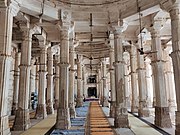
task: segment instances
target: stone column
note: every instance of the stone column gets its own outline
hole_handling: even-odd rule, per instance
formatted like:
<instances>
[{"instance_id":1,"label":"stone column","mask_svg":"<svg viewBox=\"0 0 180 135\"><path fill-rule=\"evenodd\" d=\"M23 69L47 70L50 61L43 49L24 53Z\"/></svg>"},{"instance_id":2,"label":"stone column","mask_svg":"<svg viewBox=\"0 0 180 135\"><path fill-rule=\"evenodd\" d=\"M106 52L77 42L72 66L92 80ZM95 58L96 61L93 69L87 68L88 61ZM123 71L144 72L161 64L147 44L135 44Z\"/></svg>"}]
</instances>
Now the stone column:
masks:
<instances>
[{"instance_id":1,"label":"stone column","mask_svg":"<svg viewBox=\"0 0 180 135\"><path fill-rule=\"evenodd\" d=\"M14 87L13 98L12 110L12 114L13 116L18 108L18 99L19 85L19 76L20 72L19 74L20 70L19 68L20 62L21 52L16 52L15 56L15 60L14 73L14 84L13 82Z\"/></svg>"},{"instance_id":2,"label":"stone column","mask_svg":"<svg viewBox=\"0 0 180 135\"><path fill-rule=\"evenodd\" d=\"M137 74L136 70L137 68L137 49L132 43L130 51L130 60L131 74L130 72L131 76L131 82L132 96L131 111L133 113L137 113L138 111L139 102L138 97L138 89Z\"/></svg>"},{"instance_id":3,"label":"stone column","mask_svg":"<svg viewBox=\"0 0 180 135\"><path fill-rule=\"evenodd\" d=\"M55 69L54 84L54 92L55 94L54 93L55 97L54 109L57 110L58 109L59 99L59 79L60 81L59 73L60 69L59 68L59 63L60 59L59 55L55 55Z\"/></svg>"},{"instance_id":4,"label":"stone column","mask_svg":"<svg viewBox=\"0 0 180 135\"><path fill-rule=\"evenodd\" d=\"M123 53L123 49L122 38L123 40L122 33L122 27L117 27L115 31L114 42L115 61L114 68L115 66L115 81L116 99L115 117L115 119L114 123L115 127L126 128L130 127L129 126L128 116L127 109L125 106L125 96L124 79L124 68Z\"/></svg>"},{"instance_id":5,"label":"stone column","mask_svg":"<svg viewBox=\"0 0 180 135\"><path fill-rule=\"evenodd\" d=\"M60 65L59 63L60 68L60 72L59 93L59 105L57 113L57 117L55 127L58 129L67 129L71 126L70 119L69 109L68 102L69 84L69 35L68 28L67 28L64 26L62 26L62 28L60 32L61 39L60 52Z\"/></svg>"},{"instance_id":6,"label":"stone column","mask_svg":"<svg viewBox=\"0 0 180 135\"><path fill-rule=\"evenodd\" d=\"M125 75L123 76L125 76L124 83L125 87L124 85L125 89L125 106L128 107L129 106L130 108L129 104L130 106L129 95L130 92L129 87L130 87L129 84L129 71L128 70L129 60L128 56L129 58L129 53L128 52L124 52L123 54L124 64L124 71Z\"/></svg>"},{"instance_id":7,"label":"stone column","mask_svg":"<svg viewBox=\"0 0 180 135\"><path fill-rule=\"evenodd\" d=\"M34 90L36 89L35 86L35 82L36 72L36 68L34 64L35 63L35 59L33 57L31 60L31 64L30 77L30 84L29 97L29 107L30 111L32 108L31 97L31 93L36 91Z\"/></svg>"},{"instance_id":8,"label":"stone column","mask_svg":"<svg viewBox=\"0 0 180 135\"><path fill-rule=\"evenodd\" d=\"M177 103L176 120L176 127L175 134L178 135L180 134L180 82L180 62L180 41L179 37L180 33L180 25L179 27L180 21L180 1L178 0L174 1L162 1L161 5L163 9L167 10L170 14L171 20L171 24L172 42L172 50L173 50L171 54L172 59L173 63L174 77L175 82L176 98Z\"/></svg>"},{"instance_id":9,"label":"stone column","mask_svg":"<svg viewBox=\"0 0 180 135\"><path fill-rule=\"evenodd\" d=\"M147 103L148 107L152 107L152 92L151 91L153 90L152 75L152 70L150 62L151 64L151 60L147 57L146 56L145 63L146 73L146 77L147 91Z\"/></svg>"},{"instance_id":10,"label":"stone column","mask_svg":"<svg viewBox=\"0 0 180 135\"><path fill-rule=\"evenodd\" d=\"M47 117L46 104L46 96L45 98L46 90L46 78L47 70L46 66L47 56L47 48L45 44L46 41L45 40L43 41L38 42L40 43L40 49L41 47L40 54L40 59L39 63L40 61L39 70L39 83L38 98L38 102L36 110L36 116L34 116L38 119L43 119Z\"/></svg>"},{"instance_id":11,"label":"stone column","mask_svg":"<svg viewBox=\"0 0 180 135\"><path fill-rule=\"evenodd\" d=\"M82 68L81 59L78 59L77 64L77 100L76 107L80 107L83 106L83 99L82 84Z\"/></svg>"},{"instance_id":12,"label":"stone column","mask_svg":"<svg viewBox=\"0 0 180 135\"><path fill-rule=\"evenodd\" d=\"M102 75L103 83L103 88L102 95L103 101L102 106L104 107L108 107L109 105L108 101L109 97L107 87L107 77L106 73L107 75L106 64L106 60L104 59L102 63L102 73L103 77Z\"/></svg>"},{"instance_id":13,"label":"stone column","mask_svg":"<svg viewBox=\"0 0 180 135\"><path fill-rule=\"evenodd\" d=\"M71 118L75 118L76 116L75 106L74 101L74 88L75 74L75 69L74 65L75 59L74 61L75 52L73 42L72 45L70 47L70 52L69 56L70 54L69 59L70 66L69 81L69 102L70 116Z\"/></svg>"},{"instance_id":14,"label":"stone column","mask_svg":"<svg viewBox=\"0 0 180 135\"><path fill-rule=\"evenodd\" d=\"M36 60L36 72L35 85L35 89L36 95L38 93L39 85L39 75L38 70L39 72L39 66L37 61L39 60Z\"/></svg>"},{"instance_id":15,"label":"stone column","mask_svg":"<svg viewBox=\"0 0 180 135\"><path fill-rule=\"evenodd\" d=\"M172 60L170 56L169 57L169 53L171 50L171 46L168 46L168 47L164 49L165 65L164 64L165 70L165 74L166 88L167 96L168 104L170 111L170 112L174 113L176 108L175 90L174 79L173 69L172 64Z\"/></svg>"},{"instance_id":16,"label":"stone column","mask_svg":"<svg viewBox=\"0 0 180 135\"><path fill-rule=\"evenodd\" d=\"M18 6L16 2L14 0L7 8L8 2L6 1L1 1L0 16L0 22L1 26L0 35L1 35L0 42L0 81L0 122L0 134L6 135L10 134L9 126L8 121L8 115L7 111L8 103L8 90L9 85L8 83L10 74L11 54L11 50L12 34L13 20L13 16L15 16L18 11Z\"/></svg>"},{"instance_id":17,"label":"stone column","mask_svg":"<svg viewBox=\"0 0 180 135\"><path fill-rule=\"evenodd\" d=\"M83 66L83 94L85 99L88 95L87 92L87 71L85 66ZM97 89L97 91L98 91L98 90Z\"/></svg>"},{"instance_id":18,"label":"stone column","mask_svg":"<svg viewBox=\"0 0 180 135\"><path fill-rule=\"evenodd\" d=\"M47 105L46 110L47 108L47 114L54 114L53 101L54 96L53 87L53 54L52 49L50 46L47 50L47 55L48 53L47 58L48 56L47 60L48 60L47 66L48 64L47 69L48 73L47 78Z\"/></svg>"},{"instance_id":19,"label":"stone column","mask_svg":"<svg viewBox=\"0 0 180 135\"><path fill-rule=\"evenodd\" d=\"M154 77L154 81L156 98L155 115L155 125L156 125L163 128L169 128L173 125L171 125L171 121L169 113L169 110L167 102L166 88L164 72L164 64L162 47L161 42L160 36L161 22L159 21L155 21L153 25L153 27L149 28L150 32L151 32L152 46L152 51L157 52L152 54L152 69Z\"/></svg>"},{"instance_id":20,"label":"stone column","mask_svg":"<svg viewBox=\"0 0 180 135\"><path fill-rule=\"evenodd\" d=\"M115 91L116 93L115 88L115 78L114 65L113 64L115 60L114 59L114 48L111 48L110 51L110 69L109 67L110 73L110 81L111 95L110 111L110 117L114 118L115 116L115 108L116 99L116 95Z\"/></svg>"},{"instance_id":21,"label":"stone column","mask_svg":"<svg viewBox=\"0 0 180 135\"><path fill-rule=\"evenodd\" d=\"M20 75L19 86L18 103L18 109L16 112L15 119L14 123L13 130L25 130L29 128L30 126L30 122L29 111L28 107L29 101L30 79L31 61L31 54L32 38L32 34L29 28L29 24L28 22L26 27L25 25L23 29L22 27L23 35L23 41L21 47L21 63L19 67L20 67Z\"/></svg>"},{"instance_id":22,"label":"stone column","mask_svg":"<svg viewBox=\"0 0 180 135\"><path fill-rule=\"evenodd\" d=\"M139 102L138 115L141 117L149 117L149 113L150 114L148 107L147 109L147 90L146 77L146 73L144 60L144 56L142 53L141 55L139 51L137 54L138 68L137 67L138 78L139 94ZM140 45L139 43L139 47L140 49Z\"/></svg>"},{"instance_id":23,"label":"stone column","mask_svg":"<svg viewBox=\"0 0 180 135\"><path fill-rule=\"evenodd\" d=\"M97 95L100 100L101 98L101 88L102 90L101 85L101 71L102 70L98 69L98 78L97 76L98 80L97 78L98 82L97 80L98 87L98 91Z\"/></svg>"}]
</instances>

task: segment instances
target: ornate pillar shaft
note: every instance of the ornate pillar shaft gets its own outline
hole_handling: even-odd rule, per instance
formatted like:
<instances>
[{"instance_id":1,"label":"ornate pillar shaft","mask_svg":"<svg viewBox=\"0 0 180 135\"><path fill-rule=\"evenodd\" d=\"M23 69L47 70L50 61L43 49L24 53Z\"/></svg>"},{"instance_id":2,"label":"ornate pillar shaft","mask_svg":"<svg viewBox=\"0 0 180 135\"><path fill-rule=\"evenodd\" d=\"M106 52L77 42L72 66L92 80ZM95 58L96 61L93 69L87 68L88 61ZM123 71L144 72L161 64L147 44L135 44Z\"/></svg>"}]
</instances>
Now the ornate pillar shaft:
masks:
<instances>
[{"instance_id":1,"label":"ornate pillar shaft","mask_svg":"<svg viewBox=\"0 0 180 135\"><path fill-rule=\"evenodd\" d=\"M138 52L137 55L138 67L137 71L138 75L138 79L139 93L139 104L138 115L141 117L149 117L149 113L150 113L147 107L147 90L146 77L146 73L144 59L144 55L143 55Z\"/></svg>"},{"instance_id":2,"label":"ornate pillar shaft","mask_svg":"<svg viewBox=\"0 0 180 135\"><path fill-rule=\"evenodd\" d=\"M68 102L69 84L69 35L68 28L64 28L59 32L61 32L61 36L60 55L60 65L59 63L60 68L60 72L59 93L59 107L57 113L56 125L54 126L58 129L67 129L71 126L70 119L69 109Z\"/></svg>"},{"instance_id":3,"label":"ornate pillar shaft","mask_svg":"<svg viewBox=\"0 0 180 135\"><path fill-rule=\"evenodd\" d=\"M39 85L39 73L38 75L39 67L39 66L36 62L36 72L35 85L35 89L36 93L38 93Z\"/></svg>"},{"instance_id":4,"label":"ornate pillar shaft","mask_svg":"<svg viewBox=\"0 0 180 135\"><path fill-rule=\"evenodd\" d=\"M60 69L59 68L59 59L60 61L59 55L55 55L55 62L56 60L55 67L55 74L54 79L55 77L54 82L54 94L55 98L54 109L57 110L58 109L59 99L59 79L60 81L59 73Z\"/></svg>"},{"instance_id":5,"label":"ornate pillar shaft","mask_svg":"<svg viewBox=\"0 0 180 135\"><path fill-rule=\"evenodd\" d=\"M46 104L46 95L45 97L46 91L46 79L47 69L46 65L47 57L47 48L45 44L45 41L40 41L41 46L39 47L41 47L40 58L39 73L39 83L38 98L38 102L36 110L36 116L34 117L39 118L41 119L42 117L43 119L47 117Z\"/></svg>"},{"instance_id":6,"label":"ornate pillar shaft","mask_svg":"<svg viewBox=\"0 0 180 135\"><path fill-rule=\"evenodd\" d=\"M47 78L47 108L46 106L47 110L47 114L54 114L53 101L54 97L53 88L53 54L52 49L50 46L47 51L48 55L47 54L48 59L46 60L48 60L48 64L46 65L48 65L47 69L48 73Z\"/></svg>"},{"instance_id":7,"label":"ornate pillar shaft","mask_svg":"<svg viewBox=\"0 0 180 135\"><path fill-rule=\"evenodd\" d=\"M102 74L103 72L102 76L103 74L102 80L103 78L103 90L102 94L103 102L102 106L105 107L105 106L108 107L109 105L108 101L109 97L107 87L107 77L106 73L107 75L106 65L106 61L105 59L102 63Z\"/></svg>"},{"instance_id":8,"label":"ornate pillar shaft","mask_svg":"<svg viewBox=\"0 0 180 135\"><path fill-rule=\"evenodd\" d=\"M81 59L79 59L77 63L77 100L76 107L79 107L83 106L83 98L82 83L82 68Z\"/></svg>"},{"instance_id":9,"label":"ornate pillar shaft","mask_svg":"<svg viewBox=\"0 0 180 135\"><path fill-rule=\"evenodd\" d=\"M174 76L172 64L172 60L169 55L169 53L171 50L170 48L172 47L166 47L168 48L164 49L165 62L165 74L166 88L167 96L168 104L170 111L170 112L174 112L176 108L176 104L175 91Z\"/></svg>"},{"instance_id":10,"label":"ornate pillar shaft","mask_svg":"<svg viewBox=\"0 0 180 135\"><path fill-rule=\"evenodd\" d=\"M116 98L115 83L115 78L114 65L113 64L115 60L114 59L114 48L111 48L110 51L110 70L109 68L110 72L110 83L111 93L111 97L110 112L110 117L114 118L115 116L115 106Z\"/></svg>"},{"instance_id":11,"label":"ornate pillar shaft","mask_svg":"<svg viewBox=\"0 0 180 135\"><path fill-rule=\"evenodd\" d=\"M69 82L69 101L70 115L71 118L75 118L76 116L75 106L74 101L74 86L75 76L75 72L74 61L75 63L74 58L75 54L73 42L71 47L70 45L70 52L69 56L70 54L69 59L70 57L69 61L70 65Z\"/></svg>"},{"instance_id":12,"label":"ornate pillar shaft","mask_svg":"<svg viewBox=\"0 0 180 135\"><path fill-rule=\"evenodd\" d=\"M159 22L154 22L154 24L152 28L150 28L151 35L152 41L152 51L157 51L156 53L152 54L153 58L152 59L152 69L154 77L155 92L156 98L155 115L155 125L165 128L169 128L172 126L171 123L167 101L166 88L164 72L164 64L162 48L161 44L160 33L161 23Z\"/></svg>"},{"instance_id":13,"label":"ornate pillar shaft","mask_svg":"<svg viewBox=\"0 0 180 135\"><path fill-rule=\"evenodd\" d=\"M121 33L122 35L121 26L118 31L115 31L114 43L115 61L115 80L116 98L116 106L115 119L114 123L115 127L127 128L129 125L127 109L125 106L125 96L124 79L124 67L123 54L123 50L122 37Z\"/></svg>"},{"instance_id":14,"label":"ornate pillar shaft","mask_svg":"<svg viewBox=\"0 0 180 135\"><path fill-rule=\"evenodd\" d=\"M29 97L29 109L32 109L31 97L32 91L34 94L36 87L35 89L35 84L36 72L36 68L34 64L35 63L35 59L33 59L35 58L31 59L31 64L30 77L30 84Z\"/></svg>"},{"instance_id":15,"label":"ornate pillar shaft","mask_svg":"<svg viewBox=\"0 0 180 135\"><path fill-rule=\"evenodd\" d=\"M29 25L29 23L27 23L27 25L23 30L23 41L21 47L21 56L20 73L19 87L18 104L18 109L16 112L14 124L13 129L16 130L25 130L29 128L30 126L29 109L29 98L30 82L30 78L31 60L31 53L32 39L32 35L28 27Z\"/></svg>"},{"instance_id":16,"label":"ornate pillar shaft","mask_svg":"<svg viewBox=\"0 0 180 135\"><path fill-rule=\"evenodd\" d=\"M176 135L180 134L180 82L180 68L179 70L180 64L180 36L179 38L180 32L180 25L179 27L180 21L180 5L178 0L177 3L174 4L170 11L171 23L172 42L173 53L172 51L171 55L173 63L174 77L175 82L176 98L177 105L176 118L176 132L175 130Z\"/></svg>"},{"instance_id":17,"label":"ornate pillar shaft","mask_svg":"<svg viewBox=\"0 0 180 135\"><path fill-rule=\"evenodd\" d=\"M153 90L152 75L152 69L150 64L151 62L149 58L146 58L145 63L146 73L146 77L147 91L147 106L150 107L152 106L152 99L151 101L152 97L151 91Z\"/></svg>"},{"instance_id":18,"label":"ornate pillar shaft","mask_svg":"<svg viewBox=\"0 0 180 135\"><path fill-rule=\"evenodd\" d=\"M14 86L13 98L12 113L13 114L15 114L15 112L18 108L18 100L19 86L19 78L20 72L19 74L20 70L19 67L20 63L21 53L20 52L16 52L15 56L15 60L14 73L14 84L13 82Z\"/></svg>"},{"instance_id":19,"label":"ornate pillar shaft","mask_svg":"<svg viewBox=\"0 0 180 135\"><path fill-rule=\"evenodd\" d=\"M131 45L130 56L131 73L131 81L132 97L131 112L136 113L138 112L139 101L138 98L138 91L137 87L138 89L137 74L136 70L137 68L137 48L133 45Z\"/></svg>"},{"instance_id":20,"label":"ornate pillar shaft","mask_svg":"<svg viewBox=\"0 0 180 135\"><path fill-rule=\"evenodd\" d=\"M8 108L8 89L9 89L8 83L10 74L11 54L11 49L12 35L13 19L13 15L14 17L16 13L12 12L17 9L13 9L14 5L13 6L14 1L13 3L12 1L12 6L6 7L7 1L4 1L4 8L1 4L0 13L1 30L0 33L1 36L0 41L0 81L0 113L0 134L10 134L9 126L8 121L7 106Z\"/></svg>"},{"instance_id":21,"label":"ornate pillar shaft","mask_svg":"<svg viewBox=\"0 0 180 135\"><path fill-rule=\"evenodd\" d=\"M128 56L129 56L128 52L124 52L123 54L124 60L124 72L125 74L124 77L125 75L124 82L125 87L124 85L125 89L125 107L128 107L130 103L129 100L129 91L130 93L129 86L129 77L128 64L129 66L128 58L129 60Z\"/></svg>"}]
</instances>

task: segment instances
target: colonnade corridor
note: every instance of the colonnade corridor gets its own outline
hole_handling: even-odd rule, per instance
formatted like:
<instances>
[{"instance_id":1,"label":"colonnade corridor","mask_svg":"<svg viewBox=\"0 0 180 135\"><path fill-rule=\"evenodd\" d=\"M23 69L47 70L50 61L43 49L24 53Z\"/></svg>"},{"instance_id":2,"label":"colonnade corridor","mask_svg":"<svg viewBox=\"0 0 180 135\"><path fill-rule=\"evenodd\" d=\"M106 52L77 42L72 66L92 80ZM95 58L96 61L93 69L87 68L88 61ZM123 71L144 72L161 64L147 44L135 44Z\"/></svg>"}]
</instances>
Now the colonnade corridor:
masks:
<instances>
[{"instance_id":1,"label":"colonnade corridor","mask_svg":"<svg viewBox=\"0 0 180 135\"><path fill-rule=\"evenodd\" d=\"M76 134L80 135L87 134L119 134L154 135L163 134L180 135L180 24L180 0L0 0L0 135L38 134Z\"/></svg>"}]
</instances>

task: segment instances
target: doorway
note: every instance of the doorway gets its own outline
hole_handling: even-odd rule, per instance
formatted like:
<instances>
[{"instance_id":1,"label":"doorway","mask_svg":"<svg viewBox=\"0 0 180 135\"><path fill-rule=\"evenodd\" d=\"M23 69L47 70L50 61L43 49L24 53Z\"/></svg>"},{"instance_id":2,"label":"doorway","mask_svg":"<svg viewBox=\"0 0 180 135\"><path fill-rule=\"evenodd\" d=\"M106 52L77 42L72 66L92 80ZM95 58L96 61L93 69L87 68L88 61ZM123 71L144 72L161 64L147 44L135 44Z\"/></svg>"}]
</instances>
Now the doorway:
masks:
<instances>
[{"instance_id":1,"label":"doorway","mask_svg":"<svg viewBox=\"0 0 180 135\"><path fill-rule=\"evenodd\" d=\"M97 98L97 91L96 87L89 87L88 90L88 97L93 97Z\"/></svg>"}]
</instances>

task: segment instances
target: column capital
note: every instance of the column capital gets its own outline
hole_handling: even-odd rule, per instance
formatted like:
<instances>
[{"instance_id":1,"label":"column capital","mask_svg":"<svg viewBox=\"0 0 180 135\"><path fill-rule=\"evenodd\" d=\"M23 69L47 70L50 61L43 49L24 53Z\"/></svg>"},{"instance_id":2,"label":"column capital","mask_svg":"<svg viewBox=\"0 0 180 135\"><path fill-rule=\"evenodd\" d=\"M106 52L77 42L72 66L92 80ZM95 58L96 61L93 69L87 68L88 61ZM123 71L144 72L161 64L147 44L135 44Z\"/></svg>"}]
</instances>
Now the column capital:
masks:
<instances>
[{"instance_id":1,"label":"column capital","mask_svg":"<svg viewBox=\"0 0 180 135\"><path fill-rule=\"evenodd\" d=\"M4 9L9 8L10 10L10 14L11 12L13 16L17 16L18 11L19 13L21 2L22 4L22 0L15 0L17 1L13 0L10 0L10 2L6 0L2 0L1 2L0 0L0 6L1 4L0 8L1 6L0 11L2 10L6 10Z\"/></svg>"}]
</instances>

